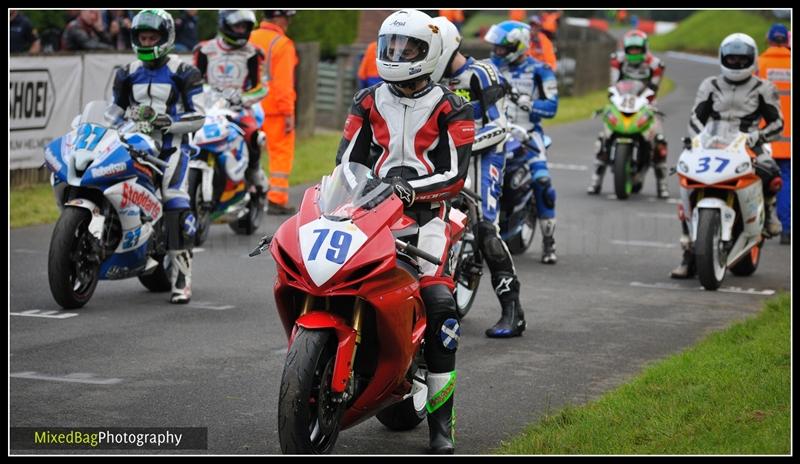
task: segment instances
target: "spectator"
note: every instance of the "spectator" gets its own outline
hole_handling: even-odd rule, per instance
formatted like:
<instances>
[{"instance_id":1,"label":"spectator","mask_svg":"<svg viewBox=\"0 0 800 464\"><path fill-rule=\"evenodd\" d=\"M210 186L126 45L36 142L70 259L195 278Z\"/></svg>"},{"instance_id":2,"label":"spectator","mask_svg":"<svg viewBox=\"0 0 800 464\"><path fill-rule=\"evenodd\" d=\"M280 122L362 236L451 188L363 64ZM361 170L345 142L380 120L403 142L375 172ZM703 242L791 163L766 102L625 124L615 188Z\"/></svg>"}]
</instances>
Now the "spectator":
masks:
<instances>
[{"instance_id":1,"label":"spectator","mask_svg":"<svg viewBox=\"0 0 800 464\"><path fill-rule=\"evenodd\" d=\"M175 50L181 52L190 52L199 41L198 20L198 10L185 10L179 17L175 19L176 33Z\"/></svg>"},{"instance_id":2,"label":"spectator","mask_svg":"<svg viewBox=\"0 0 800 464\"><path fill-rule=\"evenodd\" d=\"M542 32L552 41L556 41L556 36L558 28L560 24L562 13L560 10L551 10L547 11L542 11L540 16L542 23Z\"/></svg>"},{"instance_id":3,"label":"spectator","mask_svg":"<svg viewBox=\"0 0 800 464\"><path fill-rule=\"evenodd\" d=\"M377 67L376 56L377 41L372 41L367 47L360 64L358 71L359 89L370 87L382 81L379 75Z\"/></svg>"},{"instance_id":4,"label":"spectator","mask_svg":"<svg viewBox=\"0 0 800 464\"><path fill-rule=\"evenodd\" d=\"M530 30L530 47L527 54L537 60L546 63L555 72L557 68L557 60L553 44L547 36L542 30L542 20L538 15L534 15L529 18Z\"/></svg>"},{"instance_id":5,"label":"spectator","mask_svg":"<svg viewBox=\"0 0 800 464\"><path fill-rule=\"evenodd\" d=\"M115 49L120 50L131 50L131 24L132 16L128 10L106 10L104 14L104 20L108 27L107 31L111 39L111 42Z\"/></svg>"},{"instance_id":6,"label":"spectator","mask_svg":"<svg viewBox=\"0 0 800 464\"><path fill-rule=\"evenodd\" d=\"M786 245L791 244L791 97L791 53L788 45L789 31L783 24L777 23L769 29L767 36L768 48L758 57L758 77L772 82L777 89L780 102L781 111L784 121L782 134L776 139L772 141L772 155L780 169L783 186L777 194L777 214L782 226L780 243Z\"/></svg>"},{"instance_id":7,"label":"spectator","mask_svg":"<svg viewBox=\"0 0 800 464\"><path fill-rule=\"evenodd\" d=\"M298 59L293 41L285 34L295 10L264 10L265 18L261 23L259 29L251 33L250 41L263 49L266 55L266 65L269 72L269 95L261 101L266 116L262 127L266 134L269 159L269 184L267 215L283 215L294 214L295 208L289 205L289 176L291 172L295 145L295 109L296 95L294 74Z\"/></svg>"},{"instance_id":8,"label":"spectator","mask_svg":"<svg viewBox=\"0 0 800 464\"><path fill-rule=\"evenodd\" d=\"M37 32L27 17L16 10L9 10L9 41L11 53L25 53L36 54L41 51L41 43Z\"/></svg>"},{"instance_id":9,"label":"spectator","mask_svg":"<svg viewBox=\"0 0 800 464\"><path fill-rule=\"evenodd\" d=\"M450 22L454 24L459 32L461 31L464 21L464 15L463 10L457 9L439 9L439 15L447 18Z\"/></svg>"},{"instance_id":10,"label":"spectator","mask_svg":"<svg viewBox=\"0 0 800 464\"><path fill-rule=\"evenodd\" d=\"M524 22L527 15L526 14L526 10L518 9L511 9L513 10L509 10L509 20Z\"/></svg>"},{"instance_id":11,"label":"spectator","mask_svg":"<svg viewBox=\"0 0 800 464\"><path fill-rule=\"evenodd\" d=\"M62 49L71 51L86 50L112 50L111 39L105 29L99 10L82 10L76 19L72 20L66 27L62 36Z\"/></svg>"}]
</instances>

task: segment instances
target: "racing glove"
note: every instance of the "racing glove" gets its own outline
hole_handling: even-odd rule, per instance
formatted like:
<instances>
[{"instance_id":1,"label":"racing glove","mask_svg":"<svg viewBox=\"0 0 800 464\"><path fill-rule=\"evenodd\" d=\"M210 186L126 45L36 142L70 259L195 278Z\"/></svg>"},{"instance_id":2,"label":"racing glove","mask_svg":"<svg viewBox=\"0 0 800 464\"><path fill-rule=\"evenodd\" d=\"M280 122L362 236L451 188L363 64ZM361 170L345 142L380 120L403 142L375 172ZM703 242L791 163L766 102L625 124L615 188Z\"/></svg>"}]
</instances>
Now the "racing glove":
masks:
<instances>
[{"instance_id":1,"label":"racing glove","mask_svg":"<svg viewBox=\"0 0 800 464\"><path fill-rule=\"evenodd\" d=\"M408 181L403 178L398 176L395 176L390 178L386 178L382 181L391 184L395 194L398 196L403 203L405 207L409 207L414 203L415 197L415 193Z\"/></svg>"}]
</instances>

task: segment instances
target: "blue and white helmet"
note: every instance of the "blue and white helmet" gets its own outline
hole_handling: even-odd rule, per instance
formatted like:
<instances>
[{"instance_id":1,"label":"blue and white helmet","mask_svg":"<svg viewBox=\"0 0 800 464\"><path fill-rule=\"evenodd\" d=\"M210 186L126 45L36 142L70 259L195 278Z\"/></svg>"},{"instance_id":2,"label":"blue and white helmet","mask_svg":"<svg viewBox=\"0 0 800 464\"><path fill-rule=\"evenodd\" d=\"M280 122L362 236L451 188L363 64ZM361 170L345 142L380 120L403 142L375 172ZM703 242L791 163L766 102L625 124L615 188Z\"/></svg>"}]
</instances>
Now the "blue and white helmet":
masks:
<instances>
[{"instance_id":1,"label":"blue and white helmet","mask_svg":"<svg viewBox=\"0 0 800 464\"><path fill-rule=\"evenodd\" d=\"M500 66L514 62L521 57L526 55L530 44L530 26L522 22L508 20L492 26L486 34L484 40L494 46L491 55L491 60L496 66Z\"/></svg>"}]
</instances>

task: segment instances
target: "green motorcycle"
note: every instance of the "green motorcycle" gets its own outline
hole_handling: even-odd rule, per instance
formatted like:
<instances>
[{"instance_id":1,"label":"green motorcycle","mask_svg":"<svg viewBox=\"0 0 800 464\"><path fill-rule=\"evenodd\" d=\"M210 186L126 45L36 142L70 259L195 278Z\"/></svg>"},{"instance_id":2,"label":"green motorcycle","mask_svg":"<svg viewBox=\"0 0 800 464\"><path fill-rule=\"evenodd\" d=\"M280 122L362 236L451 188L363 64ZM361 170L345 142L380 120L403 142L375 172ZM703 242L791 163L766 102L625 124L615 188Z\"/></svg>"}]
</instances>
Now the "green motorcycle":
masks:
<instances>
[{"instance_id":1,"label":"green motorcycle","mask_svg":"<svg viewBox=\"0 0 800 464\"><path fill-rule=\"evenodd\" d=\"M644 82L633 80L623 80L609 88L609 105L595 113L602 116L610 135L606 140L608 157L607 164L611 165L614 175L614 186L616 197L621 200L627 199L631 194L641 190L645 173L651 162L652 147L644 135L655 122L656 111L650 104L650 99L654 94L653 90L645 86Z\"/></svg>"}]
</instances>

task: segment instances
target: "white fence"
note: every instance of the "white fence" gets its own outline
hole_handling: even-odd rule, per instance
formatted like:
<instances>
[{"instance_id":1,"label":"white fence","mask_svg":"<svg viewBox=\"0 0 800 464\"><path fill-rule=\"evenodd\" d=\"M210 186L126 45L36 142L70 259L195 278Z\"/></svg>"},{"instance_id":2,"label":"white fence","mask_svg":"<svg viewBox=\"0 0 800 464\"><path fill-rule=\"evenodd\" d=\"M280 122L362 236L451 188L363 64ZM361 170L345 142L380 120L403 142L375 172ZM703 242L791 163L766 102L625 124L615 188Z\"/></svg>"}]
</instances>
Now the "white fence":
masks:
<instances>
[{"instance_id":1,"label":"white fence","mask_svg":"<svg viewBox=\"0 0 800 464\"><path fill-rule=\"evenodd\" d=\"M114 75L117 68L133 61L136 57L130 53L101 54L97 53L65 56L12 56L9 60L9 138L8 165L10 170L40 167L43 162L43 147L53 139L66 133L72 120L90 100L110 100ZM185 55L181 59L190 62L190 55Z\"/></svg>"}]
</instances>

